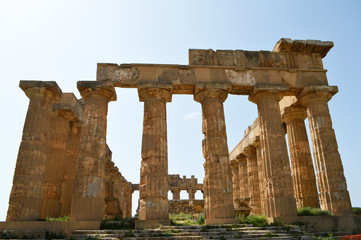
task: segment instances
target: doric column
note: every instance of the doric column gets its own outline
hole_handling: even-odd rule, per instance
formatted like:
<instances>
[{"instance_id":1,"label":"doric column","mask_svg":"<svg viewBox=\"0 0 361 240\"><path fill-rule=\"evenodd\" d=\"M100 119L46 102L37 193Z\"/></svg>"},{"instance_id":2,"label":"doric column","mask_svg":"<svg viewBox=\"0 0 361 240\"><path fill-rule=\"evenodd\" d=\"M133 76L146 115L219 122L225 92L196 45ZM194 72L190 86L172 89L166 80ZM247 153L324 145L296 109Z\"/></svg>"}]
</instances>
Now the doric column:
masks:
<instances>
[{"instance_id":1,"label":"doric column","mask_svg":"<svg viewBox=\"0 0 361 240\"><path fill-rule=\"evenodd\" d=\"M64 179L62 189L62 195L60 200L61 204L61 216L70 216L74 185L75 177L77 172L78 164L78 159L80 136L81 131L82 127L82 122L78 121L71 121L70 123L66 147L66 156L64 170Z\"/></svg>"},{"instance_id":2,"label":"doric column","mask_svg":"<svg viewBox=\"0 0 361 240\"><path fill-rule=\"evenodd\" d=\"M298 208L305 207L319 208L319 203L316 182L310 149L305 125L304 121L306 117L306 110L303 106L297 105L293 105L282 110L282 120L286 123L291 166L294 190L296 202Z\"/></svg>"},{"instance_id":3,"label":"doric column","mask_svg":"<svg viewBox=\"0 0 361 240\"><path fill-rule=\"evenodd\" d=\"M239 165L237 161L236 160L232 160L230 163L231 172L232 176L233 194L233 202L235 203L237 198L239 198L239 193L240 195L239 188Z\"/></svg>"},{"instance_id":4,"label":"doric column","mask_svg":"<svg viewBox=\"0 0 361 240\"><path fill-rule=\"evenodd\" d=\"M80 142L77 174L75 178L70 218L73 221L88 220L101 220L103 216L104 198L104 182L105 166L106 144L107 120L108 102L116 99L116 95L113 83L109 81L79 81L77 84L78 89L86 102L83 114L83 126L80 135Z\"/></svg>"},{"instance_id":5,"label":"doric column","mask_svg":"<svg viewBox=\"0 0 361 240\"><path fill-rule=\"evenodd\" d=\"M268 90L262 90L252 94L249 98L251 101L257 104L258 112L258 119L260 131L260 140L263 153L265 185L263 185L266 202L266 215L269 217L294 216L297 214L296 203L294 197L290 166L287 150L285 135L281 118L279 103L281 96L277 91L275 92Z\"/></svg>"},{"instance_id":6,"label":"doric column","mask_svg":"<svg viewBox=\"0 0 361 240\"><path fill-rule=\"evenodd\" d=\"M139 191L140 198L139 207L139 217L136 226L140 228L147 228L156 227L169 224L168 201L168 164L167 139L166 102L170 102L172 97L171 90L166 88L139 88L138 91L140 101L144 102L144 117L143 126L142 149L142 156Z\"/></svg>"},{"instance_id":7,"label":"doric column","mask_svg":"<svg viewBox=\"0 0 361 240\"><path fill-rule=\"evenodd\" d=\"M189 200L194 200L195 198L195 196L196 190L192 189L188 189L187 192L188 192Z\"/></svg>"},{"instance_id":8,"label":"doric column","mask_svg":"<svg viewBox=\"0 0 361 240\"><path fill-rule=\"evenodd\" d=\"M173 200L180 200L180 189L172 189L171 191L173 195Z\"/></svg>"},{"instance_id":9,"label":"doric column","mask_svg":"<svg viewBox=\"0 0 361 240\"><path fill-rule=\"evenodd\" d=\"M259 138L257 141L252 144L256 147L257 163L258 173L259 185L260 205L261 209L260 212L261 215L265 215L266 213L265 207L266 203L264 191L265 180L264 173L264 164L262 150L260 143L260 142Z\"/></svg>"},{"instance_id":10,"label":"doric column","mask_svg":"<svg viewBox=\"0 0 361 240\"><path fill-rule=\"evenodd\" d=\"M311 86L304 88L298 97L300 103L307 108L307 114L309 122L310 131L313 147L313 152L317 178L318 184L320 204L322 209L330 211L335 214L352 214L352 209L349 195L340 155L338 151L338 147L336 137L332 126L332 122L328 106L328 102L338 90L337 87L330 87Z\"/></svg>"},{"instance_id":11,"label":"doric column","mask_svg":"<svg viewBox=\"0 0 361 240\"><path fill-rule=\"evenodd\" d=\"M61 200L65 169L67 166L67 159L66 150L69 127L69 121L79 120L79 113L80 103L79 105L73 93L63 93L59 101L53 104L52 108L53 112L53 116L49 135L46 164L43 183L42 202L42 206L40 218L53 217L61 217Z\"/></svg>"},{"instance_id":12,"label":"doric column","mask_svg":"<svg viewBox=\"0 0 361 240\"><path fill-rule=\"evenodd\" d=\"M240 199L249 198L249 194L248 177L247 163L247 159L245 155L241 155L237 158L239 169L239 173L238 177L239 181L239 197Z\"/></svg>"},{"instance_id":13,"label":"doric column","mask_svg":"<svg viewBox=\"0 0 361 240\"><path fill-rule=\"evenodd\" d=\"M50 130L52 119L52 104L60 98L61 90L55 82L27 81L20 81L20 87L25 93L30 100L27 114L23 130L22 142L20 146L13 180L13 184L10 196L9 205L6 221L21 221L38 220L40 217L43 180L45 168L48 142L48 135Z\"/></svg>"},{"instance_id":14,"label":"doric column","mask_svg":"<svg viewBox=\"0 0 361 240\"><path fill-rule=\"evenodd\" d=\"M229 164L229 160L225 121L223 103L226 99L228 94L227 92L219 89L198 90L195 94L194 99L202 104L203 130L204 135L203 146L203 153L205 158L204 169L205 167L204 189L204 201L206 220L206 224L211 224L232 223L236 222L233 201L232 181L231 172Z\"/></svg>"},{"instance_id":15,"label":"doric column","mask_svg":"<svg viewBox=\"0 0 361 240\"><path fill-rule=\"evenodd\" d=\"M261 215L261 210L259 182L258 171L257 161L256 148L252 146L247 146L242 153L246 156L247 162L248 184L248 189L250 200L250 206L252 209L251 214L257 215Z\"/></svg>"}]
</instances>

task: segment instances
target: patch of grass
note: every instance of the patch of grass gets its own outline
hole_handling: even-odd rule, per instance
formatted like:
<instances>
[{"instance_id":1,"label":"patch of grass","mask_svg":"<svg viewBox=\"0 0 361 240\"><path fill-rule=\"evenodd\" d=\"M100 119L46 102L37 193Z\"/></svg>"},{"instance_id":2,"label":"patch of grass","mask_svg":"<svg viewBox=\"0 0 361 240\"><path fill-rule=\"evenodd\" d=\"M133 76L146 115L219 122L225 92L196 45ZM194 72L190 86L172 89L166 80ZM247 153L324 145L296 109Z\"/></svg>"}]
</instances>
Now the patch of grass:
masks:
<instances>
[{"instance_id":1,"label":"patch of grass","mask_svg":"<svg viewBox=\"0 0 361 240\"><path fill-rule=\"evenodd\" d=\"M188 214L184 213L181 213L177 214L170 214L169 216L171 224L171 225L176 226L180 226L199 225L203 225L205 221L205 217L204 213L201 213L197 215Z\"/></svg>"},{"instance_id":2,"label":"patch of grass","mask_svg":"<svg viewBox=\"0 0 361 240\"><path fill-rule=\"evenodd\" d=\"M277 219L277 220L269 224L271 226L283 226L283 222L282 224L281 220Z\"/></svg>"},{"instance_id":3,"label":"patch of grass","mask_svg":"<svg viewBox=\"0 0 361 240\"><path fill-rule=\"evenodd\" d=\"M203 225L205 222L205 215L203 212L201 213L197 216L196 223L199 225Z\"/></svg>"},{"instance_id":4,"label":"patch of grass","mask_svg":"<svg viewBox=\"0 0 361 240\"><path fill-rule=\"evenodd\" d=\"M103 220L101 223L100 229L102 230L106 229L113 230L117 230L124 229L126 230L135 228L135 219L133 218L123 218L125 219L117 220L118 221L112 220Z\"/></svg>"},{"instance_id":5,"label":"patch of grass","mask_svg":"<svg viewBox=\"0 0 361 240\"><path fill-rule=\"evenodd\" d=\"M328 211L319 209L319 208L304 207L302 208L298 208L297 211L298 212L298 216L327 216L332 214Z\"/></svg>"},{"instance_id":6,"label":"patch of grass","mask_svg":"<svg viewBox=\"0 0 361 240\"><path fill-rule=\"evenodd\" d=\"M59 217L55 218L51 217L47 217L44 219L38 219L38 221L54 221L59 222L70 221L70 216L62 216L64 217Z\"/></svg>"},{"instance_id":7,"label":"patch of grass","mask_svg":"<svg viewBox=\"0 0 361 240\"><path fill-rule=\"evenodd\" d=\"M7 231L9 230L5 230L1 232L0 235L0 239L10 239L15 238Z\"/></svg>"},{"instance_id":8,"label":"patch of grass","mask_svg":"<svg viewBox=\"0 0 361 240\"><path fill-rule=\"evenodd\" d=\"M250 215L246 217L240 217L240 223L243 224L251 224L256 227L265 226L267 226L267 220L266 216L256 215Z\"/></svg>"},{"instance_id":9,"label":"patch of grass","mask_svg":"<svg viewBox=\"0 0 361 240\"><path fill-rule=\"evenodd\" d=\"M353 213L357 214L361 214L361 208L359 207L354 207L352 208L353 212Z\"/></svg>"},{"instance_id":10,"label":"patch of grass","mask_svg":"<svg viewBox=\"0 0 361 240\"><path fill-rule=\"evenodd\" d=\"M222 236L218 239L221 240L225 240L227 239L223 236Z\"/></svg>"},{"instance_id":11,"label":"patch of grass","mask_svg":"<svg viewBox=\"0 0 361 240\"><path fill-rule=\"evenodd\" d=\"M291 223L291 225L295 225L300 226L307 225L303 222L301 221L298 221Z\"/></svg>"}]
</instances>

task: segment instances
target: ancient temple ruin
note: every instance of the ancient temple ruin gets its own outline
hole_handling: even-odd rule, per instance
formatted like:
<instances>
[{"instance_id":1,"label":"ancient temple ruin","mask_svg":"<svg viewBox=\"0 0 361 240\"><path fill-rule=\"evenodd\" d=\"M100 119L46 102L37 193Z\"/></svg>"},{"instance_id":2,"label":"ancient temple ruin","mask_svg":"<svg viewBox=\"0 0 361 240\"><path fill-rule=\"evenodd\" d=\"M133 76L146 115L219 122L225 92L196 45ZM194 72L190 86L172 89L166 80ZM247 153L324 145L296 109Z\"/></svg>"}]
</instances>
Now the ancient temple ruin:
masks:
<instances>
[{"instance_id":1,"label":"ancient temple ruin","mask_svg":"<svg viewBox=\"0 0 361 240\"><path fill-rule=\"evenodd\" d=\"M116 100L115 87L138 89L139 100L144 103L144 113L139 191L139 214L136 227L147 228L169 224L168 190L172 190L175 201L182 186L169 180L168 169L166 104L171 102L173 94L191 94L202 108L203 153L205 160L205 177L202 186L206 224L219 224L236 223L234 203L240 199L249 199L253 214L264 214L271 219L280 218L284 220L297 217L297 207L305 206L320 207L337 215L352 215L351 204L336 139L332 125L327 103L338 90L336 86L329 86L322 60L333 46L332 42L280 39L272 51L214 50L189 50L189 65L143 64L98 64L96 81L78 81L77 87L83 97L80 101L71 93L63 93L54 81L20 81L20 87L30 99L10 197L7 221L34 221L47 216L63 216L69 213L71 221L99 221L105 216L130 217L131 197L134 186L125 180L111 161L111 153L106 143L108 102ZM229 94L247 95L258 109L258 117L254 124L246 130L244 138L230 154L228 149L223 104ZM304 121L307 117L309 122L316 173L315 177ZM191 197L198 187L188 188ZM288 137L290 159L287 152L286 132Z\"/></svg>"}]
</instances>

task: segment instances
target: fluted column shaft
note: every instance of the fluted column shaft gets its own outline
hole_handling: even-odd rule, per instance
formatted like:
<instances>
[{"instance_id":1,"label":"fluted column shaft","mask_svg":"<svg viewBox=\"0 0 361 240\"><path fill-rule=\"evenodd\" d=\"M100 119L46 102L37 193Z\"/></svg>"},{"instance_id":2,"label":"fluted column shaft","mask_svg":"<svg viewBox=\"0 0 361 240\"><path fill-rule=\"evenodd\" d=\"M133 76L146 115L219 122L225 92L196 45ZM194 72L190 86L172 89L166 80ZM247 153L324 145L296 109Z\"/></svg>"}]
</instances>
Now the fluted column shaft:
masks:
<instances>
[{"instance_id":1,"label":"fluted column shaft","mask_svg":"<svg viewBox=\"0 0 361 240\"><path fill-rule=\"evenodd\" d=\"M22 141L20 146L13 180L13 184L10 196L7 217L6 221L25 221L36 220L40 219L42 191L47 152L48 135L50 130L52 118L51 113L52 104L60 98L61 91L55 82L21 81L20 86L28 97L30 101L23 130Z\"/></svg>"},{"instance_id":2,"label":"fluted column shaft","mask_svg":"<svg viewBox=\"0 0 361 240\"><path fill-rule=\"evenodd\" d=\"M236 160L240 161L238 162L239 170L239 198L248 198L249 196L248 176L247 165L247 160L245 156L243 155L241 155L243 156Z\"/></svg>"},{"instance_id":3,"label":"fluted column shaft","mask_svg":"<svg viewBox=\"0 0 361 240\"><path fill-rule=\"evenodd\" d=\"M252 207L251 215L252 214L258 215L262 213L261 212L260 194L259 183L258 169L257 162L256 148L252 146L248 146L242 153L246 156L247 162L248 184L249 195L250 199L250 207Z\"/></svg>"},{"instance_id":4,"label":"fluted column shaft","mask_svg":"<svg viewBox=\"0 0 361 240\"><path fill-rule=\"evenodd\" d=\"M205 171L204 186L204 201L206 220L206 224L217 224L234 222L235 213L233 203L232 178L229 163L227 140L223 103L226 99L228 94L226 91L214 89L208 89L196 93L194 97L196 101L201 103L202 107L203 127L203 132L205 136L203 143L203 153L206 160L204 164Z\"/></svg>"},{"instance_id":5,"label":"fluted column shaft","mask_svg":"<svg viewBox=\"0 0 361 240\"><path fill-rule=\"evenodd\" d=\"M257 164L258 172L259 186L260 204L260 209L261 207L260 213L261 215L265 215L266 213L265 207L266 203L264 191L265 178L264 175L264 164L262 150L259 140L256 145Z\"/></svg>"},{"instance_id":6,"label":"fluted column shaft","mask_svg":"<svg viewBox=\"0 0 361 240\"><path fill-rule=\"evenodd\" d=\"M72 198L73 194L74 182L77 171L78 164L79 142L80 140L81 126L80 122L75 121L71 121L69 129L66 147L66 154L64 170L64 179L62 189L62 195L60 200L61 204L61 216L69 216L71 211Z\"/></svg>"},{"instance_id":7,"label":"fluted column shaft","mask_svg":"<svg viewBox=\"0 0 361 240\"><path fill-rule=\"evenodd\" d=\"M64 175L64 171L66 155L66 147L68 134L69 124L69 120L72 119L72 114L68 112L60 111L56 111L53 115L51 127L49 135L47 155L46 164L44 175L43 189L42 194L42 206L41 211L40 218L53 217L61 217L61 203L60 199L62 195L62 187Z\"/></svg>"},{"instance_id":8,"label":"fluted column shaft","mask_svg":"<svg viewBox=\"0 0 361 240\"><path fill-rule=\"evenodd\" d=\"M265 190L266 208L266 215L269 217L294 216L297 214L296 207L296 203L294 197L290 166L287 150L287 148L284 131L281 119L279 104L280 95L271 91L261 91L250 96L250 100L257 103L260 132L260 140L263 151L264 171L265 182L264 186Z\"/></svg>"},{"instance_id":9,"label":"fluted column shaft","mask_svg":"<svg viewBox=\"0 0 361 240\"><path fill-rule=\"evenodd\" d=\"M140 196L139 209L139 220L153 220L152 225L156 226L167 222L169 218L168 207L168 163L167 140L166 102L170 102L172 95L168 89L156 88L145 88L143 89L138 89L140 100L144 102L144 117L143 126L142 149L142 156L139 192Z\"/></svg>"},{"instance_id":10,"label":"fluted column shaft","mask_svg":"<svg viewBox=\"0 0 361 240\"><path fill-rule=\"evenodd\" d=\"M78 88L82 96L86 101L83 113L83 122L82 130L80 134L80 139L78 165L77 172L74 183L73 196L70 217L72 221L87 220L101 220L103 216L104 198L104 185L105 165L106 143L107 121L108 102L116 98L114 86L111 82L102 82L80 81L78 84Z\"/></svg>"},{"instance_id":11,"label":"fluted column shaft","mask_svg":"<svg viewBox=\"0 0 361 240\"><path fill-rule=\"evenodd\" d=\"M283 109L282 120L286 123L288 140L289 149L291 162L291 166L294 190L296 202L298 208L305 207L319 208L319 203L316 182L310 149L304 120L306 117L306 109L301 106L293 106Z\"/></svg>"},{"instance_id":12,"label":"fluted column shaft","mask_svg":"<svg viewBox=\"0 0 361 240\"><path fill-rule=\"evenodd\" d=\"M239 190L239 165L237 161L234 160L230 162L231 171L232 175L233 193L233 202L235 203L237 198L239 198L240 191Z\"/></svg>"},{"instance_id":13,"label":"fluted column shaft","mask_svg":"<svg viewBox=\"0 0 361 240\"><path fill-rule=\"evenodd\" d=\"M327 103L335 92L332 92L327 89L314 89L312 87L303 89L299 97L300 103L307 108L307 114L309 122L310 131L313 147L314 159L318 184L320 204L322 209L330 211L335 214L352 214L352 209L348 190L343 170L343 167L340 155L338 151L338 147L336 137L332 126L332 122Z\"/></svg>"}]
</instances>

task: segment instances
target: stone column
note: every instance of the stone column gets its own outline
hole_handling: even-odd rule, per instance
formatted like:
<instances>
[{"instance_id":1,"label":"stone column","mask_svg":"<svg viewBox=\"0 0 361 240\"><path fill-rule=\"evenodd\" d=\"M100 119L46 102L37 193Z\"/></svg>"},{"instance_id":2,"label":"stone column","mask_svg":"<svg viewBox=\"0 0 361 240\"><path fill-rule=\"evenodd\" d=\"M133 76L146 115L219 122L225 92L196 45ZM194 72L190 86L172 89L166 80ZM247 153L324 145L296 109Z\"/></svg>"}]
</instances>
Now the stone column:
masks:
<instances>
[{"instance_id":1,"label":"stone column","mask_svg":"<svg viewBox=\"0 0 361 240\"><path fill-rule=\"evenodd\" d=\"M260 204L261 209L261 213L259 214L264 215L266 214L265 205L266 199L265 201L264 186L265 179L264 176L264 167L263 162L264 164L262 150L259 139L257 141L252 144L256 147L257 163L258 172L259 186Z\"/></svg>"},{"instance_id":2,"label":"stone column","mask_svg":"<svg viewBox=\"0 0 361 240\"><path fill-rule=\"evenodd\" d=\"M79 121L71 121L70 123L68 137L66 147L66 155L64 173L64 178L62 188L62 195L60 200L61 204L61 216L70 216L74 185L75 177L77 172L78 164L78 155L79 149L80 135L82 127L82 123Z\"/></svg>"},{"instance_id":3,"label":"stone column","mask_svg":"<svg viewBox=\"0 0 361 240\"><path fill-rule=\"evenodd\" d=\"M240 199L249 198L249 192L248 179L247 160L245 156L244 155L240 155L239 158L237 158L239 169L239 197Z\"/></svg>"},{"instance_id":4,"label":"stone column","mask_svg":"<svg viewBox=\"0 0 361 240\"><path fill-rule=\"evenodd\" d=\"M310 149L305 125L304 121L306 117L306 110L303 106L297 105L293 105L282 110L282 120L286 123L289 148L291 163L292 176L296 202L298 208L305 207L319 208L319 203L316 182Z\"/></svg>"},{"instance_id":5,"label":"stone column","mask_svg":"<svg viewBox=\"0 0 361 240\"><path fill-rule=\"evenodd\" d=\"M196 190L192 189L188 189L187 192L188 192L189 200L194 200L195 198L195 196Z\"/></svg>"},{"instance_id":6,"label":"stone column","mask_svg":"<svg viewBox=\"0 0 361 240\"><path fill-rule=\"evenodd\" d=\"M116 99L116 95L113 83L109 81L79 81L77 84L78 89L86 102L83 114L83 124L82 131L80 135L80 142L77 174L75 178L70 218L73 221L78 221L85 220L89 221L93 220L97 221L101 220L103 216L104 198L104 182L105 166L106 144L107 120L108 102Z\"/></svg>"},{"instance_id":7,"label":"stone column","mask_svg":"<svg viewBox=\"0 0 361 240\"><path fill-rule=\"evenodd\" d=\"M252 102L256 103L258 108L258 119L260 131L260 141L263 152L264 172L265 182L264 187L266 214L269 217L295 216L297 214L296 203L294 197L290 166L285 138L285 135L281 118L279 103L281 96L277 91L262 90L252 94L249 98Z\"/></svg>"},{"instance_id":8,"label":"stone column","mask_svg":"<svg viewBox=\"0 0 361 240\"><path fill-rule=\"evenodd\" d=\"M251 214L258 215L262 214L261 213L260 193L259 184L258 170L257 161L256 148L252 146L247 146L242 153L246 156L247 162L248 187L248 189L250 200L250 206L252 209Z\"/></svg>"},{"instance_id":9,"label":"stone column","mask_svg":"<svg viewBox=\"0 0 361 240\"><path fill-rule=\"evenodd\" d=\"M172 189L171 191L173 195L173 200L180 200L180 189Z\"/></svg>"},{"instance_id":10,"label":"stone column","mask_svg":"<svg viewBox=\"0 0 361 240\"><path fill-rule=\"evenodd\" d=\"M198 90L195 94L194 99L202 104L203 130L205 137L203 141L203 153L205 158L204 169L205 167L204 189L204 201L206 220L206 224L219 224L234 223L236 222L233 201L232 181L231 172L229 164L229 160L225 121L223 103L226 99L228 94L227 92L219 89Z\"/></svg>"},{"instance_id":11,"label":"stone column","mask_svg":"<svg viewBox=\"0 0 361 240\"><path fill-rule=\"evenodd\" d=\"M338 147L336 137L332 126L332 122L328 106L328 102L338 90L337 87L310 86L304 88L298 97L300 103L307 108L307 114L309 122L311 138L312 138L314 159L318 184L320 204L322 209L331 211L334 214L352 214L352 209L349 195L340 155L338 151Z\"/></svg>"},{"instance_id":12,"label":"stone column","mask_svg":"<svg viewBox=\"0 0 361 240\"><path fill-rule=\"evenodd\" d=\"M22 141L20 146L13 180L13 184L10 196L7 217L6 221L26 221L37 220L40 218L43 181L46 161L47 151L48 135L50 130L52 118L52 104L60 98L61 90L55 82L29 81L20 81L20 87L25 93L30 100L27 114L23 130Z\"/></svg>"},{"instance_id":13,"label":"stone column","mask_svg":"<svg viewBox=\"0 0 361 240\"><path fill-rule=\"evenodd\" d=\"M232 180L233 188L232 186L233 192L233 202L235 203L237 198L239 198L240 191L239 190L239 165L237 161L233 160L230 162L230 166L232 175Z\"/></svg>"},{"instance_id":14,"label":"stone column","mask_svg":"<svg viewBox=\"0 0 361 240\"><path fill-rule=\"evenodd\" d=\"M42 202L42 207L40 217L43 219L47 217L61 217L61 205L62 187L64 179L65 169L67 166L67 159L66 150L69 128L69 122L75 120L79 120L79 112L80 105L77 105L77 100L73 93L63 93L59 101L53 104L52 108L53 112L53 116L49 135L46 164L43 183Z\"/></svg>"},{"instance_id":15,"label":"stone column","mask_svg":"<svg viewBox=\"0 0 361 240\"><path fill-rule=\"evenodd\" d=\"M166 102L171 102L172 94L170 89L162 88L139 88L138 91L140 101L144 102L144 117L143 126L142 149L142 158L140 176L139 194L140 199L139 206L139 217L136 223L136 227L141 228L153 228L162 225L169 225L168 200L168 164L167 139Z\"/></svg>"}]
</instances>

